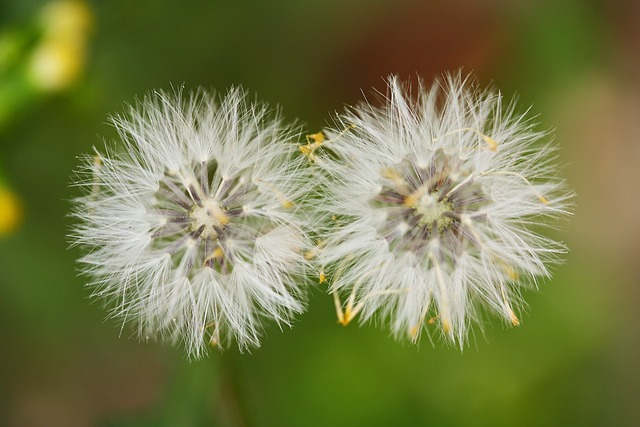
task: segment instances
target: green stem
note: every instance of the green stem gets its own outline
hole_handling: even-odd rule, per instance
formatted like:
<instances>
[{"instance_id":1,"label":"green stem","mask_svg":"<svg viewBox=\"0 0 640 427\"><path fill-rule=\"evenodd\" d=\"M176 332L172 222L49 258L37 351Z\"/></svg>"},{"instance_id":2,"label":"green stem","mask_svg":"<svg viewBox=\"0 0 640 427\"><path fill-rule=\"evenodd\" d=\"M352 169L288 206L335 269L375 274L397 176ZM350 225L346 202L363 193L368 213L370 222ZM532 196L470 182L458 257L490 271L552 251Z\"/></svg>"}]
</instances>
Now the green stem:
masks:
<instances>
[{"instance_id":1,"label":"green stem","mask_svg":"<svg viewBox=\"0 0 640 427\"><path fill-rule=\"evenodd\" d=\"M214 426L245 427L251 426L247 418L248 414L241 398L241 381L242 377L238 362L239 353L233 350L228 350L223 353L218 353L214 350L210 356L198 361L189 362L183 359L178 360L171 366L173 373L168 385L165 397L155 408L152 415L145 419L142 425L174 427ZM130 424L115 424L119 426ZM141 426L137 423L132 425Z\"/></svg>"}]
</instances>

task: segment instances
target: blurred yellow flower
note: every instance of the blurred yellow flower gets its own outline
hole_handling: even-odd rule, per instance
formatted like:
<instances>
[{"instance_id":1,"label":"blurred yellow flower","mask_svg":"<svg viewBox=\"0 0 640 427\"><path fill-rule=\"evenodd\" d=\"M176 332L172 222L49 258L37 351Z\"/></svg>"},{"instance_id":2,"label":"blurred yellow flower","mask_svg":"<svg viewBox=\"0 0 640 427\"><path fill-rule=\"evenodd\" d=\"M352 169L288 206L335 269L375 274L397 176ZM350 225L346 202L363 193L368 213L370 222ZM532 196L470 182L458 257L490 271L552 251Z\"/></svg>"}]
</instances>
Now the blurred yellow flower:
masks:
<instances>
[{"instance_id":1,"label":"blurred yellow flower","mask_svg":"<svg viewBox=\"0 0 640 427\"><path fill-rule=\"evenodd\" d=\"M72 85L80 76L84 68L86 57L86 46L89 33L92 27L92 17L90 9L85 2L78 0L62 0L50 3L43 9L40 17L43 30L43 38L30 57L28 69L30 81L39 89L45 91L55 91L62 90Z\"/></svg>"},{"instance_id":2,"label":"blurred yellow flower","mask_svg":"<svg viewBox=\"0 0 640 427\"><path fill-rule=\"evenodd\" d=\"M76 0L63 0L51 2L41 10L40 21L45 33L45 37L58 38L74 38L79 37L86 38L92 27L93 23L93 19L91 11L89 7L84 1Z\"/></svg>"},{"instance_id":3,"label":"blurred yellow flower","mask_svg":"<svg viewBox=\"0 0 640 427\"><path fill-rule=\"evenodd\" d=\"M31 58L29 65L29 75L32 81L40 90L51 91L61 90L71 85L79 76L83 69L85 53L84 55L84 49L63 40L55 40L46 41L36 48Z\"/></svg>"},{"instance_id":4,"label":"blurred yellow flower","mask_svg":"<svg viewBox=\"0 0 640 427\"><path fill-rule=\"evenodd\" d=\"M9 188L4 186L0 186L0 236L7 235L16 229L20 223L23 215L21 202L17 195Z\"/></svg>"}]
</instances>

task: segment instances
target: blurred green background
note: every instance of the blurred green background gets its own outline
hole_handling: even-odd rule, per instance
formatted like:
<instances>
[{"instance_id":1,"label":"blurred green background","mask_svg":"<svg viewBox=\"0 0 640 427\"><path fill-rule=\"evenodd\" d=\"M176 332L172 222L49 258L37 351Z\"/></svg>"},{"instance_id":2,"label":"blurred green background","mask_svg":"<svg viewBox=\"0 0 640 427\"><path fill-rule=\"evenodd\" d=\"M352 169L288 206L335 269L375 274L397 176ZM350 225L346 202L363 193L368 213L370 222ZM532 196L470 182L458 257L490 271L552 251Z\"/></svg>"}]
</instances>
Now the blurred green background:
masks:
<instances>
[{"instance_id":1,"label":"blurred green background","mask_svg":"<svg viewBox=\"0 0 640 427\"><path fill-rule=\"evenodd\" d=\"M56 15L44 0L1 0L0 15L0 426L417 426L628 426L640 420L640 256L640 3L636 1L534 0L513 1L325 0L182 0L107 0L75 3ZM338 326L331 298L320 287L313 292L307 312L290 331L269 327L262 347L246 355L232 349L189 364L180 349L128 339L131 331L108 319L100 302L92 302L75 268L78 251L67 246L69 200L79 194L68 186L79 155L116 136L106 117L153 88L204 86L221 91L238 83L272 104L281 104L286 117L303 121L311 133L329 121L328 113L359 101L373 87L384 90L383 77L394 72L405 78L423 77L426 81L459 67L477 74L482 85L495 84L508 97L518 94L523 109L532 104L543 128L554 128L566 177L577 193L575 216L554 234L571 248L565 264L557 267L554 278L524 295L529 305L519 328L505 328L496 318L475 334L464 352L425 339L418 348L395 342L377 327Z\"/></svg>"}]
</instances>

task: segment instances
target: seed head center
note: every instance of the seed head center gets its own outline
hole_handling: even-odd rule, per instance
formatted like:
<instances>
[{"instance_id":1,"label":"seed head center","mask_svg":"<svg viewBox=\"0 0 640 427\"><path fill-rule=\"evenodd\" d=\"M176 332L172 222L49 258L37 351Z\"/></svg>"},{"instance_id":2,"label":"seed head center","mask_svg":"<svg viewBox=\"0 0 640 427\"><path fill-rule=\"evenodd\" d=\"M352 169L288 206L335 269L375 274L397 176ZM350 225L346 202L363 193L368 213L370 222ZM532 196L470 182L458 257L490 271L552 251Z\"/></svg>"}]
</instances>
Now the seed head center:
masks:
<instances>
[{"instance_id":1,"label":"seed head center","mask_svg":"<svg viewBox=\"0 0 640 427\"><path fill-rule=\"evenodd\" d=\"M217 201L211 198L203 200L202 206L194 206L190 214L192 221L192 229L196 230L203 226L205 227L201 235L204 238L210 237L215 238L218 236L216 229L220 229L229 222L229 219Z\"/></svg>"},{"instance_id":2,"label":"seed head center","mask_svg":"<svg viewBox=\"0 0 640 427\"><path fill-rule=\"evenodd\" d=\"M445 229L451 225L453 219L445 215L445 214L453 211L453 205L445 198L439 201L439 195L437 191L432 193L422 195L415 205L415 214L420 216L419 223L422 226L430 226L435 222L439 231Z\"/></svg>"}]
</instances>

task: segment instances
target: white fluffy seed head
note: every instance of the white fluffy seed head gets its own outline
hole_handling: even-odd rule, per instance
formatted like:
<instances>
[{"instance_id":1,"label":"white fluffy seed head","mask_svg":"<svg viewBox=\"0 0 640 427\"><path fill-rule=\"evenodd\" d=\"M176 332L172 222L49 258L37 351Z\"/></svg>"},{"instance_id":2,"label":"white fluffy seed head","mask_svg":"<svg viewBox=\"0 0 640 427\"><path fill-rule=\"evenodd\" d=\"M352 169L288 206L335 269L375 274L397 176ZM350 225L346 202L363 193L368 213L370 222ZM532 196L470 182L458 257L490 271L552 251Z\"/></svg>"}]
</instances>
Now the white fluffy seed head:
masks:
<instances>
[{"instance_id":1,"label":"white fluffy seed head","mask_svg":"<svg viewBox=\"0 0 640 427\"><path fill-rule=\"evenodd\" d=\"M345 325L359 312L361 321L377 317L388 323L395 336L416 342L422 333L437 326L447 339L463 346L471 323L480 317L480 305L514 325L520 324L516 312L521 305L520 288L537 282L537 278L549 276L549 264L557 261L565 247L537 232L549 219L567 215L571 194L557 176L553 145L547 139L547 133L537 131L525 114L516 114L514 103L504 106L501 94L491 90L479 90L472 79L450 74L428 89L420 82L415 94L393 77L388 80L388 93L381 107L364 104L351 108L339 116L335 126L325 131L326 139L313 150L313 162L326 172L325 199L316 207L328 221L324 231L320 259L337 300L338 316Z\"/></svg>"},{"instance_id":2,"label":"white fluffy seed head","mask_svg":"<svg viewBox=\"0 0 640 427\"><path fill-rule=\"evenodd\" d=\"M200 357L210 345L235 338L241 350L259 344L262 320L272 319L281 324L289 324L292 315L303 310L304 279L309 263L303 256L310 243L304 232L306 219L299 212L300 203L309 190L303 159L294 155L296 130L282 125L279 116L262 103L248 102L244 90L234 88L220 99L204 90L193 94L155 92L113 120L122 140L122 150L114 146L85 159L76 182L85 193L75 201L74 216L79 220L72 233L72 240L88 252L80 260L84 272L91 276L95 296L111 302L114 316L135 324L140 337L165 339L175 343L183 342L190 357Z\"/></svg>"}]
</instances>

